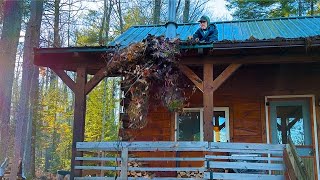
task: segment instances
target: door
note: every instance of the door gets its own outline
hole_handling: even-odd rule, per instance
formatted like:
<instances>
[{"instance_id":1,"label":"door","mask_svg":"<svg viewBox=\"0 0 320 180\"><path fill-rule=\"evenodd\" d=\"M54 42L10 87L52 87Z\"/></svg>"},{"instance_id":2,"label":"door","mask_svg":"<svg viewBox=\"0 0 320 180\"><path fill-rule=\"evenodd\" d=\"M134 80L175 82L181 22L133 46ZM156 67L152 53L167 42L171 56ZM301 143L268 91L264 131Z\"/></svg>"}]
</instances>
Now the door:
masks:
<instances>
[{"instance_id":1,"label":"door","mask_svg":"<svg viewBox=\"0 0 320 180\"><path fill-rule=\"evenodd\" d=\"M315 157L316 156L314 143L315 145L313 126L313 114L311 106L311 98L268 98L267 100L269 119L269 129L270 131L269 136L271 144L287 144L288 137L292 138L293 143L296 147L299 155L303 160L307 167L309 165L308 171L313 174L316 166Z\"/></svg>"}]
</instances>

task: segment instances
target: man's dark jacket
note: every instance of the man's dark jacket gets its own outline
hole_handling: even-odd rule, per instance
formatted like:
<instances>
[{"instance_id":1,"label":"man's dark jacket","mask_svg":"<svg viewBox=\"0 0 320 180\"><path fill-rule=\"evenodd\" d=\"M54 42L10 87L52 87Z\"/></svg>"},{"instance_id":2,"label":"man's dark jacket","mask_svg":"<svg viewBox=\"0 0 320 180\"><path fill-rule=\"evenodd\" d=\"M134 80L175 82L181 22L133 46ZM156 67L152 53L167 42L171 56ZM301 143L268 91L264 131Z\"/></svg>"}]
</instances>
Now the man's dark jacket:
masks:
<instances>
[{"instance_id":1,"label":"man's dark jacket","mask_svg":"<svg viewBox=\"0 0 320 180\"><path fill-rule=\"evenodd\" d=\"M194 33L193 37L194 39L199 38L199 41L211 42L219 40L218 39L218 32L215 24L211 24L210 27L209 25L206 31L208 32L204 33L204 32L205 31L200 28Z\"/></svg>"}]
</instances>

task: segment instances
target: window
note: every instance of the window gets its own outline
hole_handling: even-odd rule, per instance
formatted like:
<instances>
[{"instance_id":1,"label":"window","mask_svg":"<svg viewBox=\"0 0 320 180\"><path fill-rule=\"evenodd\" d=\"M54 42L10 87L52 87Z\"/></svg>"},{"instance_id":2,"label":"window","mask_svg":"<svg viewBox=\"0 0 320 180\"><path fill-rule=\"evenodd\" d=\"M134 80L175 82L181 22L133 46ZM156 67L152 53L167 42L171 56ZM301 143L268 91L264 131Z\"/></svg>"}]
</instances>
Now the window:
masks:
<instances>
[{"instance_id":1,"label":"window","mask_svg":"<svg viewBox=\"0 0 320 180\"><path fill-rule=\"evenodd\" d=\"M216 107L214 108L213 127L213 141L216 142L229 142L229 108L227 107Z\"/></svg>"},{"instance_id":2,"label":"window","mask_svg":"<svg viewBox=\"0 0 320 180\"><path fill-rule=\"evenodd\" d=\"M183 113L176 113L175 134L175 141L203 141L203 108L185 108ZM213 123L213 142L229 142L229 107L214 107L214 115L212 123Z\"/></svg>"}]
</instances>

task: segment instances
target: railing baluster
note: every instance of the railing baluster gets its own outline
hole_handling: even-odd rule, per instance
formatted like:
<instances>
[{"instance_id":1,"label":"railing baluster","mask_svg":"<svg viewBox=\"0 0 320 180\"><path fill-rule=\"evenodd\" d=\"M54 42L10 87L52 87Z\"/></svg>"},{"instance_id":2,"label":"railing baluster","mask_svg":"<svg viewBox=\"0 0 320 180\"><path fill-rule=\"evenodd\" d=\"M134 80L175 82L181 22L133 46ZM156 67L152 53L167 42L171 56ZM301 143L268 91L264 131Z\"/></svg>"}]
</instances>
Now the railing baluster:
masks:
<instances>
[{"instance_id":1,"label":"railing baluster","mask_svg":"<svg viewBox=\"0 0 320 180\"><path fill-rule=\"evenodd\" d=\"M201 175L196 178L213 179L267 179L283 179L283 175L279 174L268 174L268 170L282 173L284 169L282 156L285 145L277 144L249 143L223 143L201 142L119 142L108 142L101 143L85 142L77 143L77 150L83 152L89 151L88 156L76 157L76 161L81 161L91 162L91 164L77 166L74 168L88 172L91 170L101 170L115 172L119 173L119 179L124 180L135 178L136 174L128 174L128 172L139 172L139 179L141 175L140 171L147 172L151 172L150 175L146 174L147 178L154 177L157 171L161 174L167 172L171 176L173 172L186 172L192 175ZM121 157L116 158L110 155L107 157L95 157L97 151L103 151L116 153L121 151ZM195 162L195 166L174 167L174 161L193 164ZM115 166L109 164L101 165L93 165L100 161L116 161L117 165ZM137 166L129 167L128 163L134 161L143 162L147 161L148 163ZM133 154L138 154L138 157L129 157L129 152ZM175 152L183 152L180 157L176 157ZM179 173L178 177L171 177L168 179L182 179ZM198 154L198 156L189 156L188 152L193 152L190 154ZM76 179L86 178L91 179L88 177L77 177ZM223 174L218 170L226 170ZM101 175L100 179L108 178ZM204 162L204 167L199 162ZM234 170L246 170L237 172ZM161 152L171 152L163 154ZM175 154L172 158L171 153ZM121 164L117 163L121 160ZM282 164L277 164L278 161ZM188 178L192 179L193 177Z\"/></svg>"},{"instance_id":2,"label":"railing baluster","mask_svg":"<svg viewBox=\"0 0 320 180\"><path fill-rule=\"evenodd\" d=\"M309 174L308 174L306 169L301 158L299 156L297 150L290 137L288 137L288 143L286 147L286 153L288 160L289 161L285 161L286 168L293 168L293 172L295 173L290 172L290 173L288 172L289 177L295 179L308 180L310 179Z\"/></svg>"},{"instance_id":3,"label":"railing baluster","mask_svg":"<svg viewBox=\"0 0 320 180\"><path fill-rule=\"evenodd\" d=\"M128 170L128 148L123 148L122 152L121 153L121 177L120 175L121 179L126 180L128 179L128 172L127 174Z\"/></svg>"}]
</instances>

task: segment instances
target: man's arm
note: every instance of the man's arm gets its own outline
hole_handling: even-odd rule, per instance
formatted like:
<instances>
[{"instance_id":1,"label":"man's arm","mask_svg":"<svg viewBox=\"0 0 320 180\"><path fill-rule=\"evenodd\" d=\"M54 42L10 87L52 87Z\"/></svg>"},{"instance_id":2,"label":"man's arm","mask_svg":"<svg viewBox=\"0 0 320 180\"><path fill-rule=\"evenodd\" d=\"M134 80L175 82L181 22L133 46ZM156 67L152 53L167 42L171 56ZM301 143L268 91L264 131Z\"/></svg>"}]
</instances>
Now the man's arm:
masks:
<instances>
[{"instance_id":1,"label":"man's arm","mask_svg":"<svg viewBox=\"0 0 320 180\"><path fill-rule=\"evenodd\" d=\"M216 27L217 26L212 26L213 30L212 31L209 35L208 37L210 42L217 41L218 41L218 31Z\"/></svg>"},{"instance_id":2,"label":"man's arm","mask_svg":"<svg viewBox=\"0 0 320 180\"><path fill-rule=\"evenodd\" d=\"M199 28L193 35L193 37L194 39L198 38L199 40L200 34Z\"/></svg>"}]
</instances>

